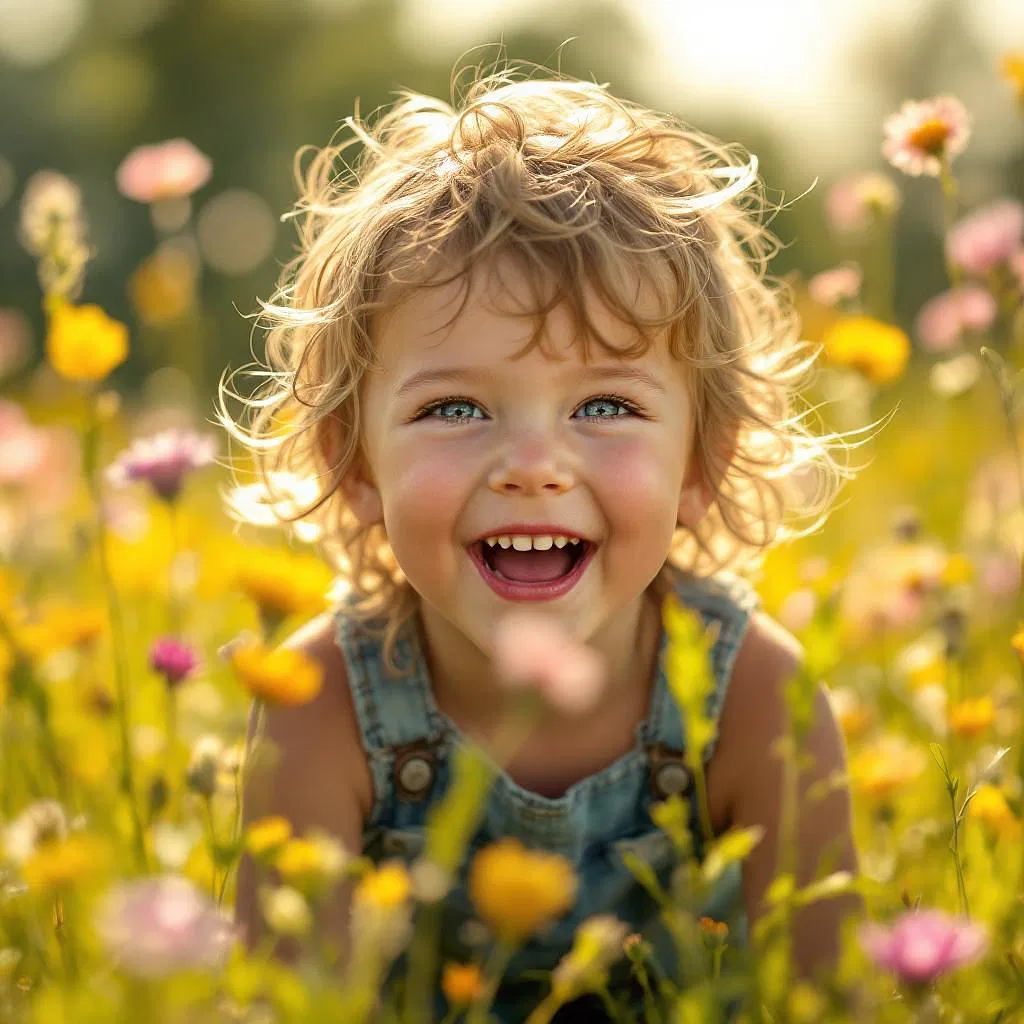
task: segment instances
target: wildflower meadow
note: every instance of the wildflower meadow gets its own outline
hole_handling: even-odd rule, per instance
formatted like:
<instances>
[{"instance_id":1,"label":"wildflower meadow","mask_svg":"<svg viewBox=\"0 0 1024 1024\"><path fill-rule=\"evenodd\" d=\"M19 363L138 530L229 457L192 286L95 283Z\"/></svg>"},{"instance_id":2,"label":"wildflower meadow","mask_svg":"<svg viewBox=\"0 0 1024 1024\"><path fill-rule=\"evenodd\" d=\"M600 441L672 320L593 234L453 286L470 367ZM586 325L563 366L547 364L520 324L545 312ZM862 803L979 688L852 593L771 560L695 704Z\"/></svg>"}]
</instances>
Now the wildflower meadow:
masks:
<instances>
[{"instance_id":1,"label":"wildflower meadow","mask_svg":"<svg viewBox=\"0 0 1024 1024\"><path fill-rule=\"evenodd\" d=\"M41 167L21 187L19 243L37 263L39 288L23 305L45 310L45 339L37 361L17 310L0 310L0 1022L18 1024L372 1021L484 1023L504 966L518 945L571 907L577 883L569 863L506 838L477 852L468 873L479 926L478 957L467 963L441 961L434 910L461 861L502 751L463 751L456 783L434 817L422 855L373 865L326 833L299 834L281 817L243 823L239 798L268 751L259 728L264 707L308 703L323 686L320 667L280 640L344 595L320 553L317 527L276 525L304 500L303 480L278 478L274 503L208 413L190 421L172 403L114 388L110 377L140 342L129 327L89 301L90 213L74 180ZM996 193L973 209L961 202L956 160L971 144L971 112L953 95L909 101L878 126L879 161L823 187L823 213L845 259L833 267L808 267L789 281L808 338L820 346L819 371L807 401L820 409L823 428L861 432L848 457L857 472L822 530L772 550L755 582L766 608L803 642L806 664L789 689L791 734L779 751L795 776L812 687L825 683L847 743L847 776L829 782L852 787L861 872L855 877L822 864L817 878L803 887L783 870L746 945L698 910L703 893L762 838L749 830L718 836L698 863L683 801L672 797L655 812L680 861L668 890L638 857L631 870L656 895L681 959L681 985L660 976L645 940L609 916L586 921L528 1021L543 1024L574 997L595 992L614 1021L637 1019L607 985L612 968L626 968L643 992L645 1020L670 1024L731 1019L780 1022L1024 1022L1024 489L1020 373L1024 363L1024 204ZM132 151L109 177L111 202L144 204L152 214L153 246L128 287L151 346L185 335L201 319L203 263L193 237L191 198L207 184L212 162L189 141L178 139ZM511 621L500 645L512 682L511 739L553 704L569 710L592 699L589 657L525 619ZM911 189L933 195L948 282L907 324L894 322L892 224ZM850 890L861 894L867 915L848 924L837 969L821 979L799 977L789 955L792 917L803 905ZM692 736L712 741L705 715L708 639L682 607L666 607L670 683ZM232 918L237 872L243 854L255 862L268 938L250 949ZM353 883L351 952L344 963L318 926L317 907L337 884ZM1015 93L1024 127L1024 52L991 69L990 89ZM428 995L439 977L446 1004L438 1013ZM688 755L701 784L699 743ZM402 983L380 991L392 970Z\"/></svg>"}]
</instances>

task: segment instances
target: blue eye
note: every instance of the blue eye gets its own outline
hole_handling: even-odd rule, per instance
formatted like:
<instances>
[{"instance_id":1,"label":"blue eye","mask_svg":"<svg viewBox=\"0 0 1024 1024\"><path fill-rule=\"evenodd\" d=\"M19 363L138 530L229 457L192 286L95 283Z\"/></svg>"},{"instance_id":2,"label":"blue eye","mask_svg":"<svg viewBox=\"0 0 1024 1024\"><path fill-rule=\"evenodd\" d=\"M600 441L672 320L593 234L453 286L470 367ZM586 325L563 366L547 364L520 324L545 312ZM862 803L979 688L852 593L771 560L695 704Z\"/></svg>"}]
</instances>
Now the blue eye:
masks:
<instances>
[{"instance_id":1,"label":"blue eye","mask_svg":"<svg viewBox=\"0 0 1024 1024\"><path fill-rule=\"evenodd\" d=\"M452 423L485 418L483 412L476 403L462 399L448 399L433 404L424 409L420 416L424 418L434 418L448 423Z\"/></svg>"},{"instance_id":2,"label":"blue eye","mask_svg":"<svg viewBox=\"0 0 1024 1024\"><path fill-rule=\"evenodd\" d=\"M580 418L599 419L609 419L631 414L635 411L631 406L621 400L608 397L595 397L582 404L574 415Z\"/></svg>"}]
</instances>

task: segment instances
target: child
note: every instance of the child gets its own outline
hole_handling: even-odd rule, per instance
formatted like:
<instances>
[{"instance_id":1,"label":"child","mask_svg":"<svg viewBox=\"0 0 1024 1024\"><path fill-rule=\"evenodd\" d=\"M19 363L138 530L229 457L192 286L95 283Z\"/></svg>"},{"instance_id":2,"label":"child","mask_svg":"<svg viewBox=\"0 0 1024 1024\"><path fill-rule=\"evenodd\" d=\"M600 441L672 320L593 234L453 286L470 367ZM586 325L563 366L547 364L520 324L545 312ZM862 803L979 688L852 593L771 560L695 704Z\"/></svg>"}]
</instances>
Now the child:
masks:
<instances>
[{"instance_id":1,"label":"child","mask_svg":"<svg viewBox=\"0 0 1024 1024\"><path fill-rule=\"evenodd\" d=\"M487 743L500 721L499 686L489 656L497 623L514 608L541 611L602 655L608 674L600 706L579 717L552 713L508 762L489 798L477 843L508 835L570 857L581 880L576 906L564 921L521 951L495 1005L502 1020L521 1020L540 995L522 972L555 966L582 918L605 910L641 931L657 914L621 861L631 849L667 875L673 852L649 816L652 803L694 788L681 764L686 732L661 673L660 599L670 589L719 631L712 653L717 741L707 748L707 791L714 830L760 825L765 835L743 866L742 886L725 884L707 913L732 923L736 942L759 913L776 868L783 786L773 745L786 726L785 686L800 666L798 642L761 610L751 586L724 568L749 566L783 535L783 514L803 513L818 526L844 472L830 456L832 438L813 437L793 404L811 362L781 288L764 277L771 242L743 200L757 190L756 161L650 110L615 99L599 85L563 79L521 81L496 73L473 82L460 109L409 92L372 128L348 121L364 151L346 179L333 176L346 144L319 152L304 178L300 251L267 314L269 376L248 428L221 418L264 468L316 481L317 498L292 518L314 518L351 591L341 607L309 624L289 641L321 662L327 683L311 705L271 713L266 734L280 754L272 787L247 799L247 818L284 814L299 832L318 826L377 860L417 856L425 821L448 784L452 751L468 735ZM800 778L799 880L811 880L824 859L834 869L856 869L845 790L811 801L807 790L844 769L843 744L820 689L806 749L814 763ZM794 955L803 972L832 962L849 898L806 908L796 920ZM260 930L253 872L243 865L237 909L252 941ZM323 914L326 933L346 941L348 893L343 890ZM467 911L464 879L446 901L451 922ZM809 498L812 468L822 486Z\"/></svg>"}]
</instances>

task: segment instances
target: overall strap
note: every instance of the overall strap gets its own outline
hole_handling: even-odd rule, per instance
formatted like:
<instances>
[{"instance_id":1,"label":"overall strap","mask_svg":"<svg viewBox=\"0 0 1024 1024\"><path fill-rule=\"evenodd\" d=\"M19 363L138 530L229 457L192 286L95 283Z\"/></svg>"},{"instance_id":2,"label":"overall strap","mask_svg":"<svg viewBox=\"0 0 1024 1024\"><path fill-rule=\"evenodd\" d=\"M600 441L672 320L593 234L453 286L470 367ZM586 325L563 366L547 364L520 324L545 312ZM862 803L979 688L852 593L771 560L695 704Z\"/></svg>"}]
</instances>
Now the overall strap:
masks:
<instances>
[{"instance_id":1,"label":"overall strap","mask_svg":"<svg viewBox=\"0 0 1024 1024\"><path fill-rule=\"evenodd\" d=\"M372 819L376 823L395 800L419 800L427 797L437 772L437 752L446 740L446 725L431 697L429 676L414 625L409 622L403 626L395 642L395 661L404 668L401 674L388 673L384 657L384 623L378 620L362 622L348 615L343 607L336 612L336 640L345 660L349 687L362 742L373 776L375 803Z\"/></svg>"},{"instance_id":2,"label":"overall strap","mask_svg":"<svg viewBox=\"0 0 1024 1024\"><path fill-rule=\"evenodd\" d=\"M760 606L760 599L750 583L732 574L721 573L713 577L700 578L676 572L672 576L674 592L681 602L699 614L706 628L717 628L717 635L709 653L713 684L706 706L706 714L714 722L718 721L732 674L736 658L752 614ZM668 750L683 751L686 745L685 724L671 694L664 672L667 637L663 636L656 683L659 706L655 719L656 727L655 744ZM705 761L709 760L714 750L714 739L703 752Z\"/></svg>"}]
</instances>

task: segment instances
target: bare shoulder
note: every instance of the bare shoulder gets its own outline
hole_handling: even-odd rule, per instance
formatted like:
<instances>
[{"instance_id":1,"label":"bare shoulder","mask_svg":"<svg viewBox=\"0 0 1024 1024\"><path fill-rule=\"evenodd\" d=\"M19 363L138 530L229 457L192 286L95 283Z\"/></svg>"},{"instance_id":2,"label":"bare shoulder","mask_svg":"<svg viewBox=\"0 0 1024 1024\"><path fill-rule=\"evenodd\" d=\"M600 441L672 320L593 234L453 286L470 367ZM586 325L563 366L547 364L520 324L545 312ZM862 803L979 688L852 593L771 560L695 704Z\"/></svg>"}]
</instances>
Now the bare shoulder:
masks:
<instances>
[{"instance_id":1,"label":"bare shoulder","mask_svg":"<svg viewBox=\"0 0 1024 1024\"><path fill-rule=\"evenodd\" d=\"M716 791L713 796L722 816L736 804L753 779L770 781L777 767L776 740L786 732L789 714L786 699L787 684L800 672L804 657L802 645L790 632L764 611L758 610L752 615L736 658L719 721L719 738L709 775ZM831 762L842 758L841 738L835 725L824 689L817 685L813 695L814 723L807 740L808 746Z\"/></svg>"},{"instance_id":2,"label":"bare shoulder","mask_svg":"<svg viewBox=\"0 0 1024 1024\"><path fill-rule=\"evenodd\" d=\"M344 809L347 804L365 820L373 806L372 781L361 739L344 657L336 641L333 613L327 612L310 621L284 641L284 647L300 650L321 666L325 681L318 696L304 706L268 709L264 737L271 742L275 781L273 803L298 827L331 827L338 812L349 818ZM352 821L346 819L344 832L352 832Z\"/></svg>"}]
</instances>

